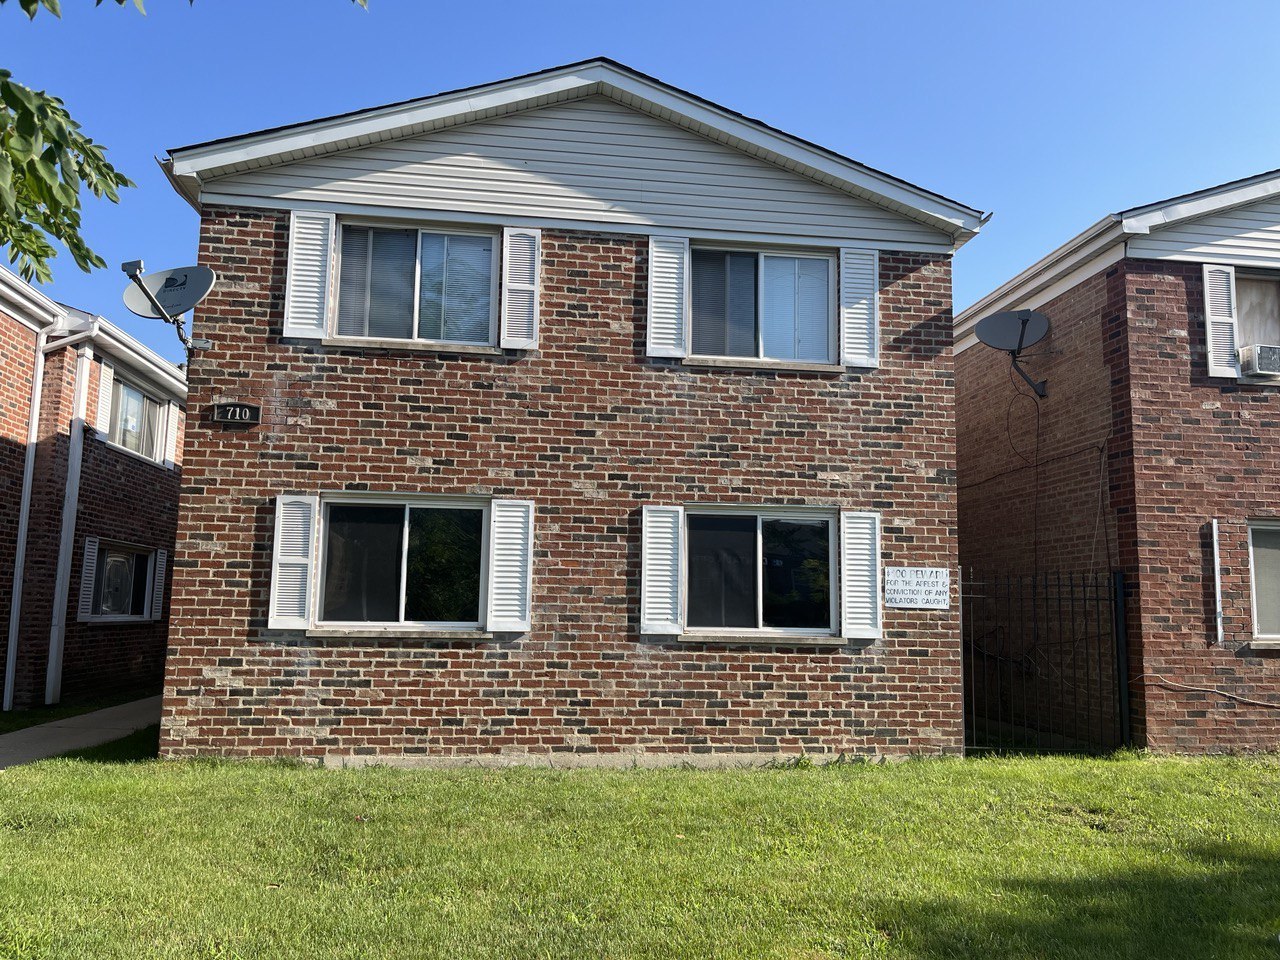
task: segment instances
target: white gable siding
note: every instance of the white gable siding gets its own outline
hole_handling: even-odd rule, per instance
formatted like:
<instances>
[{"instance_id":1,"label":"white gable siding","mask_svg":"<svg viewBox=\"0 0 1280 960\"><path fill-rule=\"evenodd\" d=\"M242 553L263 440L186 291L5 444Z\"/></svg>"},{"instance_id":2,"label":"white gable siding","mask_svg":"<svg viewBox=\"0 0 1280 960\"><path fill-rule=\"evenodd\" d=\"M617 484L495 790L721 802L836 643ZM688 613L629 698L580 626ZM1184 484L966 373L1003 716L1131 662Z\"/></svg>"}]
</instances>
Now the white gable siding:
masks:
<instances>
[{"instance_id":1,"label":"white gable siding","mask_svg":"<svg viewBox=\"0 0 1280 960\"><path fill-rule=\"evenodd\" d=\"M1280 199L1271 199L1166 227L1155 227L1150 234L1133 236L1128 239L1127 255L1140 258L1165 259L1199 262L1206 260L1244 266L1280 267Z\"/></svg>"},{"instance_id":2,"label":"white gable siding","mask_svg":"<svg viewBox=\"0 0 1280 960\"><path fill-rule=\"evenodd\" d=\"M206 201L323 203L468 214L500 223L524 218L536 224L576 221L714 233L821 238L877 246L948 251L951 239L924 225L602 97L591 97L406 139L228 176L204 185Z\"/></svg>"}]
</instances>

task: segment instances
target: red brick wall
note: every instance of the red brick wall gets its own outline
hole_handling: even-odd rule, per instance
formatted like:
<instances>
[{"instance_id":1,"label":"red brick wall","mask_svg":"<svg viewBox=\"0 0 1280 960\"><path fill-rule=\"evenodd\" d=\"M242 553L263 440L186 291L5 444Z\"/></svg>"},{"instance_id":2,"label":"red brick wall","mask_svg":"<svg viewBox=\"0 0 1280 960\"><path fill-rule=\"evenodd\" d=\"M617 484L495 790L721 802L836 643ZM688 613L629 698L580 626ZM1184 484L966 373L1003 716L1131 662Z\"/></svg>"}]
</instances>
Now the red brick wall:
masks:
<instances>
[{"instance_id":1,"label":"red brick wall","mask_svg":"<svg viewBox=\"0 0 1280 960\"><path fill-rule=\"evenodd\" d=\"M872 374L767 373L692 368L643 356L647 242L630 237L545 231L541 342L538 351L491 356L322 348L279 339L288 216L276 212L206 209L199 255L223 280L196 315L194 335L214 341L193 363L163 741L165 754L257 754L414 756L841 751L956 752L962 739L956 614L886 611L886 638L866 648L829 651L689 646L644 641L637 635L640 507L647 502L817 503L883 511L885 563L955 566L949 260L894 253L881 258L884 367ZM337 488L524 497L537 501L533 631L519 639L478 642L341 641L267 632L265 626L275 494ZM259 403L264 423L250 431L217 429L207 421L210 402L224 398Z\"/></svg>"},{"instance_id":2,"label":"red brick wall","mask_svg":"<svg viewBox=\"0 0 1280 960\"><path fill-rule=\"evenodd\" d=\"M1201 264L1129 260L1125 264L1128 305L1128 346L1132 363L1134 452L1138 517L1137 557L1142 601L1136 637L1145 676L1138 686L1148 745L1167 750L1273 749L1280 745L1280 710L1248 705L1223 694L1280 704L1280 653L1254 651L1247 527L1249 519L1280 517L1280 387L1240 384L1207 377ZM1219 519L1226 640L1219 646L1214 635L1212 563L1202 528L1211 519ZM1219 692L1186 691L1162 683L1159 678Z\"/></svg>"},{"instance_id":3,"label":"red brick wall","mask_svg":"<svg viewBox=\"0 0 1280 960\"><path fill-rule=\"evenodd\" d=\"M109 447L90 429L85 433L63 653L62 698L109 694L119 689L160 685L167 639L167 621L107 624L76 621L85 538L92 535L150 548L165 548L172 555L181 475ZM74 417L76 349L64 348L46 357L29 531L14 704L26 707L44 700L71 426ZM92 424L96 416L100 361L91 363L86 419Z\"/></svg>"},{"instance_id":4,"label":"red brick wall","mask_svg":"<svg viewBox=\"0 0 1280 960\"><path fill-rule=\"evenodd\" d=\"M23 477L29 429L31 396L35 367L35 349L37 334L0 311L0 637L6 637L11 608L11 597Z\"/></svg>"},{"instance_id":5,"label":"red brick wall","mask_svg":"<svg viewBox=\"0 0 1280 960\"><path fill-rule=\"evenodd\" d=\"M1105 570L1115 567L1119 545L1110 466L1122 451L1113 441L1113 409L1110 392L1111 372L1104 350L1104 322L1121 311L1123 287L1115 271L1104 270L1038 309L1050 319L1050 335L1027 352L1022 365L1034 379L1047 381L1047 396L1037 402L1031 388L1011 370L1009 355L978 343L956 356L960 562L967 569L1005 573L1034 572L1057 572Z\"/></svg>"}]
</instances>

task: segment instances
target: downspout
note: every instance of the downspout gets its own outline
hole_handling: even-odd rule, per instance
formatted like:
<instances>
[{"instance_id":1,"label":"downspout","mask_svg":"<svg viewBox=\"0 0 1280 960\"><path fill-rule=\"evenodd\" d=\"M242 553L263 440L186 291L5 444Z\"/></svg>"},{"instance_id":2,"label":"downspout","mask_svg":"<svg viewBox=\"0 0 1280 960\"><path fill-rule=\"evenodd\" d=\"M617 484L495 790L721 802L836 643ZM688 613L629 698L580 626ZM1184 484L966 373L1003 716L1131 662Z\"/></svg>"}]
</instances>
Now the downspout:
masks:
<instances>
[{"instance_id":1,"label":"downspout","mask_svg":"<svg viewBox=\"0 0 1280 960\"><path fill-rule=\"evenodd\" d=\"M48 329L42 329L37 333L27 441L15 552L10 614L7 637L2 709L8 711L13 709L17 653L27 538L42 394L45 357Z\"/></svg>"},{"instance_id":2,"label":"downspout","mask_svg":"<svg viewBox=\"0 0 1280 960\"><path fill-rule=\"evenodd\" d=\"M85 343L77 348L73 418L70 427L67 474L61 520L60 541L56 571L46 679L45 704L50 705L60 701L64 644L71 569L78 506L87 406L90 366L93 356L92 347Z\"/></svg>"}]
</instances>

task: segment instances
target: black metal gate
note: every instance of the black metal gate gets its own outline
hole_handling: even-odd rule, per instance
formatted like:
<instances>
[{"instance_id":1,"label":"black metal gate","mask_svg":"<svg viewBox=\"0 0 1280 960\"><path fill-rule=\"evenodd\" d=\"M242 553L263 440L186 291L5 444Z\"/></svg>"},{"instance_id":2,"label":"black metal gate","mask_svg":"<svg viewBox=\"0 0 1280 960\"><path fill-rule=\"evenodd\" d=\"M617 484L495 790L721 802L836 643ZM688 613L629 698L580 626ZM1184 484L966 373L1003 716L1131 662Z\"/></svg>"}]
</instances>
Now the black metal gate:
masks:
<instances>
[{"instance_id":1,"label":"black metal gate","mask_svg":"<svg viewBox=\"0 0 1280 960\"><path fill-rule=\"evenodd\" d=\"M1123 573L1006 575L964 574L962 579L965 739L967 752L1103 753L1130 744Z\"/></svg>"}]
</instances>

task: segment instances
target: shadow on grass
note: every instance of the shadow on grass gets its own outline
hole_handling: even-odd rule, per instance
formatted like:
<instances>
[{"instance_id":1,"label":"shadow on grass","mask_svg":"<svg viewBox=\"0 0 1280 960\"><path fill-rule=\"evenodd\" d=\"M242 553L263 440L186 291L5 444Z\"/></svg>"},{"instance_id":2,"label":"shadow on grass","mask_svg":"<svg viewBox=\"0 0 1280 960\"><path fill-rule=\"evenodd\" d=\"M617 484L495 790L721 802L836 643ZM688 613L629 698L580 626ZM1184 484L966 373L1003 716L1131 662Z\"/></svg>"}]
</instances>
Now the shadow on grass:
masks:
<instances>
[{"instance_id":1,"label":"shadow on grass","mask_svg":"<svg viewBox=\"0 0 1280 960\"><path fill-rule=\"evenodd\" d=\"M1280 958L1280 860L1256 850L1223 844L1184 850L1176 862L1116 871L1085 869L1072 878L1008 879L987 891L971 891L962 899L930 899L887 906L879 913L877 926L907 950L906 955L927 958L995 957L1216 958Z\"/></svg>"},{"instance_id":2,"label":"shadow on grass","mask_svg":"<svg viewBox=\"0 0 1280 960\"><path fill-rule=\"evenodd\" d=\"M96 746L63 754L59 759L71 759L86 762L108 764L131 763L154 759L158 756L158 748L160 728L159 724L154 724L120 739Z\"/></svg>"}]
</instances>

